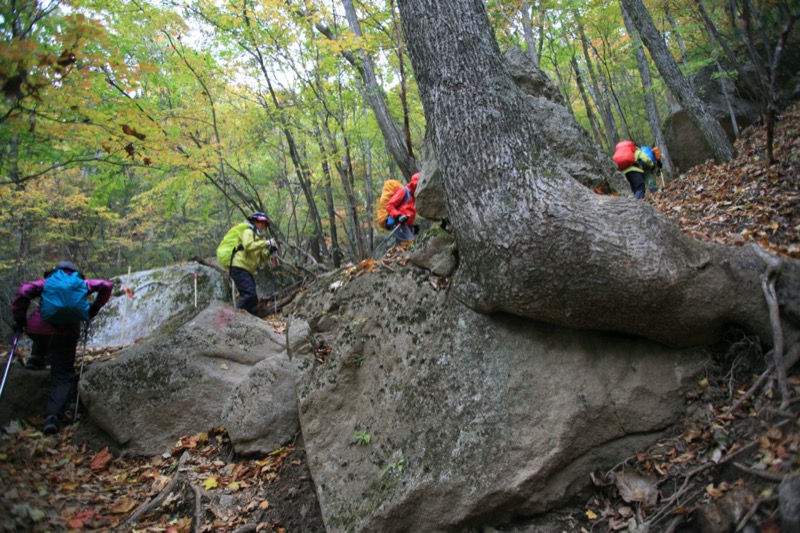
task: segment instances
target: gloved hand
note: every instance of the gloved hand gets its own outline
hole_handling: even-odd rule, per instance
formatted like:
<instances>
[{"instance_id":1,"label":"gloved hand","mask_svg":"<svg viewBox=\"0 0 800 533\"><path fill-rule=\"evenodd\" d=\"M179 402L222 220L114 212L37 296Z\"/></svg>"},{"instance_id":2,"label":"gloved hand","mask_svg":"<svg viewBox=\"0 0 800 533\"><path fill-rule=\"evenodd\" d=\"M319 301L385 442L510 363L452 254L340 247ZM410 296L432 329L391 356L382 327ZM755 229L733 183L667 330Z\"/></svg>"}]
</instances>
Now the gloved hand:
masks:
<instances>
[{"instance_id":1,"label":"gloved hand","mask_svg":"<svg viewBox=\"0 0 800 533\"><path fill-rule=\"evenodd\" d=\"M13 325L13 330L15 334L18 334L24 332L26 324L26 320L24 319L15 319Z\"/></svg>"},{"instance_id":2,"label":"gloved hand","mask_svg":"<svg viewBox=\"0 0 800 533\"><path fill-rule=\"evenodd\" d=\"M100 309L95 307L93 304L89 309L89 316L90 320L94 318L99 312Z\"/></svg>"},{"instance_id":3,"label":"gloved hand","mask_svg":"<svg viewBox=\"0 0 800 533\"><path fill-rule=\"evenodd\" d=\"M410 218L406 215L402 215L397 219L399 224L403 224Z\"/></svg>"},{"instance_id":4,"label":"gloved hand","mask_svg":"<svg viewBox=\"0 0 800 533\"><path fill-rule=\"evenodd\" d=\"M275 253L279 250L277 242L275 239L270 239L267 241L268 245L268 250L270 254L274 254Z\"/></svg>"}]
</instances>

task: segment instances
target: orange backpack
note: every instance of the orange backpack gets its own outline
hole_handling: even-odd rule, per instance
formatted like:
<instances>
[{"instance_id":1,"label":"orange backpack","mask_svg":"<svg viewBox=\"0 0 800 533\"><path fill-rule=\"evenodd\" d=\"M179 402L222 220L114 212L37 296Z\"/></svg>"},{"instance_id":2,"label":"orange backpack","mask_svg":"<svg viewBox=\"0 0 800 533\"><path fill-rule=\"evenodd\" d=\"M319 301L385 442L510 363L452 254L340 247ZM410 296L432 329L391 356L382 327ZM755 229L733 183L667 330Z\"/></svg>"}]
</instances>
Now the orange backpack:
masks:
<instances>
[{"instance_id":1,"label":"orange backpack","mask_svg":"<svg viewBox=\"0 0 800 533\"><path fill-rule=\"evenodd\" d=\"M380 199L377 206L376 216L378 223L383 229L387 229L386 222L388 217L388 213L386 209L386 205L393 195L395 191L403 186L401 182L393 179L389 179L384 183Z\"/></svg>"}]
</instances>

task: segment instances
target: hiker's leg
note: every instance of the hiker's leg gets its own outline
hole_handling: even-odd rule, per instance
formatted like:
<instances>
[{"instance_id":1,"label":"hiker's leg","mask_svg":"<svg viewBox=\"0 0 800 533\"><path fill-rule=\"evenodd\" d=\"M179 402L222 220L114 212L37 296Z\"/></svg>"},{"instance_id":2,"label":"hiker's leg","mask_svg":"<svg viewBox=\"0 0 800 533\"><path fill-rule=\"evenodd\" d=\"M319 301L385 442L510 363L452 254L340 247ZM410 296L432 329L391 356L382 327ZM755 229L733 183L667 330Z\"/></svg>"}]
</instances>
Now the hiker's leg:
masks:
<instances>
[{"instance_id":1,"label":"hiker's leg","mask_svg":"<svg viewBox=\"0 0 800 533\"><path fill-rule=\"evenodd\" d=\"M49 396L45 411L46 417L55 416L60 419L64 413L71 394L76 384L76 376L74 367L77 346L79 337L67 336L51 336L50 350L51 378Z\"/></svg>"},{"instance_id":2,"label":"hiker's leg","mask_svg":"<svg viewBox=\"0 0 800 533\"><path fill-rule=\"evenodd\" d=\"M45 368L49 357L49 349L51 336L47 335L33 334L28 333L28 335L32 342L31 354L25 365L26 369L40 370Z\"/></svg>"},{"instance_id":3,"label":"hiker's leg","mask_svg":"<svg viewBox=\"0 0 800 533\"><path fill-rule=\"evenodd\" d=\"M409 240L413 240L414 234L412 228L405 224L402 224L397 230L394 235L395 235L396 243L398 244L405 241Z\"/></svg>"},{"instance_id":4,"label":"hiker's leg","mask_svg":"<svg viewBox=\"0 0 800 533\"><path fill-rule=\"evenodd\" d=\"M231 267L230 272L237 289L240 294L240 298L237 303L237 308L244 309L251 314L257 315L258 299L256 286L253 276L247 270L237 267Z\"/></svg>"},{"instance_id":5,"label":"hiker's leg","mask_svg":"<svg viewBox=\"0 0 800 533\"><path fill-rule=\"evenodd\" d=\"M643 173L633 171L626 173L626 178L627 178L635 197L638 199L643 199L645 194L645 182Z\"/></svg>"}]
</instances>

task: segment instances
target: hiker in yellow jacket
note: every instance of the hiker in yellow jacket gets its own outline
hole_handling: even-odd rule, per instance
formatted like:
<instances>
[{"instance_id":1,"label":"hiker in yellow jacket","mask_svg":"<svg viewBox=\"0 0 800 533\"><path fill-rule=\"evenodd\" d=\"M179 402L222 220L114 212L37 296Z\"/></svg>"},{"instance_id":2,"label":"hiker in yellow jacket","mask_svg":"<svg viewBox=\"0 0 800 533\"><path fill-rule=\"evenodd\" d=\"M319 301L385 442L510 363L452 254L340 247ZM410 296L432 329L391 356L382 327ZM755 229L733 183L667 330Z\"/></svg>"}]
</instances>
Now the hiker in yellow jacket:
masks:
<instances>
[{"instance_id":1,"label":"hiker in yellow jacket","mask_svg":"<svg viewBox=\"0 0 800 533\"><path fill-rule=\"evenodd\" d=\"M269 218L263 213L257 212L248 217L250 227L245 228L239 235L239 243L234 252L231 263L230 274L240 295L236 308L244 309L251 314L256 315L258 306L258 296L254 276L257 271L268 263L273 253L277 252L277 243L272 239L266 239L264 232L270 223Z\"/></svg>"}]
</instances>

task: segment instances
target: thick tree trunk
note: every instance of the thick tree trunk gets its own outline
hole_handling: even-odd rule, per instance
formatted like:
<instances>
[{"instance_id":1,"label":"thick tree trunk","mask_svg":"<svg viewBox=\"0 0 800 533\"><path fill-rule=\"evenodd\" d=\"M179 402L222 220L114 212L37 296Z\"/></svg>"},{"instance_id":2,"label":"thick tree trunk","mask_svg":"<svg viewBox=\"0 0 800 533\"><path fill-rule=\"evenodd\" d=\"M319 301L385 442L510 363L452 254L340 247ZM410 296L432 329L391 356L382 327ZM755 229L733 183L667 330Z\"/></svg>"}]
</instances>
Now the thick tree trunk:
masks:
<instances>
[{"instance_id":1,"label":"thick tree trunk","mask_svg":"<svg viewBox=\"0 0 800 533\"><path fill-rule=\"evenodd\" d=\"M727 162L736 155L736 151L718 121L707 111L703 103L682 74L659 32L653 23L649 13L641 0L620 0L622 8L626 10L644 43L662 77L689 117L701 133L710 151L717 162Z\"/></svg>"},{"instance_id":2,"label":"thick tree trunk","mask_svg":"<svg viewBox=\"0 0 800 533\"><path fill-rule=\"evenodd\" d=\"M603 165L575 152L575 145L558 137L567 125L562 105L526 94L514 82L495 39L481 0L400 0L401 15L427 121L426 142L436 159L449 215L458 242L460 263L453 281L453 295L476 310L487 313L504 312L571 327L619 331L643 336L671 345L685 345L717 339L726 324L736 324L759 335L767 345L772 342L769 312L760 289L765 263L751 248L730 248L689 239L675 224L645 203L628 198L598 195L565 172L559 164L567 158L581 157L601 173ZM800 317L800 264L787 260L778 289L786 332L795 338Z\"/></svg>"}]
</instances>

